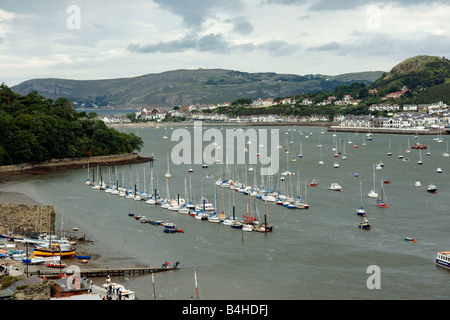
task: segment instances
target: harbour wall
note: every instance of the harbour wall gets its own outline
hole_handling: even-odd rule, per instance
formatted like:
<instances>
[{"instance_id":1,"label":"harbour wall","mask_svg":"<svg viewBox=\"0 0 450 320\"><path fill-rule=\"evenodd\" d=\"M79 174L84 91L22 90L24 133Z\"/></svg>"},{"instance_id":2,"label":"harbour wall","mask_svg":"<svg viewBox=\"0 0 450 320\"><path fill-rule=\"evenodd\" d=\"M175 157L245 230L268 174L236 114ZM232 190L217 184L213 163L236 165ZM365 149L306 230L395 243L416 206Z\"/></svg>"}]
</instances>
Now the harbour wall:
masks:
<instances>
[{"instance_id":1,"label":"harbour wall","mask_svg":"<svg viewBox=\"0 0 450 320\"><path fill-rule=\"evenodd\" d=\"M440 131L441 130L434 130L424 129L420 130L412 129L408 129L386 128L376 128L348 127L332 126L327 129L328 132L346 132L365 133L369 133L376 134L374 133L389 134L393 134L416 135L436 135L449 133L444 130Z\"/></svg>"}]
</instances>

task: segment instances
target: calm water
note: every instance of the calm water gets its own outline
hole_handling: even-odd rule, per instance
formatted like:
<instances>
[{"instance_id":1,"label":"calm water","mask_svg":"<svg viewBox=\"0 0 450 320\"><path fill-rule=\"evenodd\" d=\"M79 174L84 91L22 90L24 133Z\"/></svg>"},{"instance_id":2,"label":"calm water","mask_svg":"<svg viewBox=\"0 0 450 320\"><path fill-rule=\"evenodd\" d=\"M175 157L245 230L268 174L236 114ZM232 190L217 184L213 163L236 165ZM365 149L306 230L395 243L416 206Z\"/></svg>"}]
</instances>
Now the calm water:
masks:
<instances>
[{"instance_id":1,"label":"calm water","mask_svg":"<svg viewBox=\"0 0 450 320\"><path fill-rule=\"evenodd\" d=\"M365 141L365 134L337 133L341 148L345 145L346 160L334 158L332 148L336 141L331 132L321 133L322 127L280 127L280 145L286 146L286 141L294 141L294 152L287 155L280 148L280 167L296 173L292 180L287 178L283 185L295 191L299 172L303 193L307 182L306 195L310 210L291 210L269 202L268 212L275 229L270 234L245 233L220 224L214 224L154 206L94 190L84 185L87 175L85 170L36 177L25 182L13 182L2 186L3 190L22 192L43 203L54 205L57 212L64 210L65 226L77 225L90 238L109 245L131 257L136 256L144 263L159 266L163 262L181 261L181 270L155 275L157 296L161 299L190 299L194 294L194 269L198 277L200 297L206 299L449 299L450 290L446 284L450 276L449 272L434 265L436 251L450 249L448 225L450 221L448 207L450 195L450 184L448 179L450 159L442 157L441 153L446 150L448 138L438 144L432 137L420 136L420 141L430 146L422 152L423 166L417 165L419 151L404 152L408 145L416 142L413 136L393 135L374 135L373 141ZM237 216L245 215L247 197L243 194L215 186L215 180L221 174L225 177L226 165L214 164L205 169L198 165L192 165L193 173L188 173L189 165L171 165L169 185L171 196L185 196L185 177L188 185L191 176L196 201L203 194L212 202L217 194L218 206L222 206L222 190L226 213L230 213L233 195ZM167 170L167 154L177 142L170 142L171 129L159 128L119 129L128 132L133 131L144 139L145 146L140 153L145 156L153 153L157 159L153 165L154 179L160 194L165 194L165 174ZM382 171L376 171L378 189L381 178L392 182L384 185L390 209L377 208L367 194L373 186L373 165L381 161L385 164ZM144 167L147 191L149 189L151 166L147 164L117 167L121 178L129 187L130 173L144 186ZM153 299L151 276L139 276L122 279L126 287L134 289L139 299ZM183 229L186 233L168 234L162 232L162 227L142 224L128 216L128 211L174 223ZM364 206L374 229L369 231L360 230L357 224L363 220L354 213L360 204L360 180L362 181ZM366 285L368 277L367 268L372 265L380 266L381 273L381 290L369 290ZM249 184L253 183L256 170L250 172L246 166L228 166L228 171L246 178ZM440 189L438 194L426 193L426 187L432 181ZM337 192L327 190L332 182L340 183L345 191ZM262 216L265 211L264 201L257 200L258 211ZM301 142L303 158L291 163L292 156L299 153ZM322 154L325 165L318 165L320 159L319 136L323 145ZM270 181L279 188L281 184L279 174ZM315 177L319 182L315 188L309 186L309 181ZM404 162L396 156L401 152L410 161ZM104 179L109 179L109 168L103 168ZM414 181L421 181L423 188L414 188ZM404 237L415 237L417 242L404 241ZM388 158L389 139L393 155ZM207 174L215 175L214 179L204 179ZM332 167L335 161L339 162L340 168ZM443 173L436 173L437 166L443 169ZM161 138L166 134L170 137L166 140ZM356 171L361 177L353 177Z\"/></svg>"}]
</instances>

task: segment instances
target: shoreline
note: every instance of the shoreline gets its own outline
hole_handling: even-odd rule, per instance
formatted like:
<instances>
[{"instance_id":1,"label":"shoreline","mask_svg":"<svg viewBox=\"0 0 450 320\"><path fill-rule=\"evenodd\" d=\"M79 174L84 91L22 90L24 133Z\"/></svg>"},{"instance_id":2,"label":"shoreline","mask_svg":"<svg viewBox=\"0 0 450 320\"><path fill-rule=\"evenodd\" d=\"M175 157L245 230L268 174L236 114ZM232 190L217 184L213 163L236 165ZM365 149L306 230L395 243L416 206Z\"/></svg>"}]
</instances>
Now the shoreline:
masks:
<instances>
[{"instance_id":1,"label":"shoreline","mask_svg":"<svg viewBox=\"0 0 450 320\"><path fill-rule=\"evenodd\" d=\"M67 158L47 161L42 163L32 163L4 166L0 166L0 184L10 181L48 173L63 172L73 170L84 169L89 165L103 165L107 166L129 164L143 163L153 161L153 157L142 157L135 153L129 153L129 154L94 157L78 158Z\"/></svg>"},{"instance_id":2,"label":"shoreline","mask_svg":"<svg viewBox=\"0 0 450 320\"><path fill-rule=\"evenodd\" d=\"M77 259L76 257L66 258L62 260L67 266L78 266L81 270L86 269L116 268L149 267L156 267L152 265L145 264L138 259L138 257L130 256L116 248L112 247L98 239L92 237L92 235L84 233L82 229L78 231L64 229L62 232L68 238L76 242L75 247L77 255L90 255L91 257L87 263L83 263L81 259ZM4 204L11 203L17 205L21 204L30 205L45 205L22 193L2 190L0 184L0 203ZM5 260L0 260L0 264L8 266L17 267L11 275L19 276L30 272L40 271L43 274L50 269L44 264L40 265L24 265L21 260L14 260L10 258L3 259ZM15 250L20 250L26 252L27 248L26 244L19 242L12 241L7 243L17 244ZM93 283L101 286L106 280L101 277L92 277ZM72 221L65 217L64 219L67 225L72 225ZM31 250L32 245L28 245L29 253ZM1 229L1 233L6 233L6 230ZM119 283L121 278L117 276ZM64 274L66 268L63 271Z\"/></svg>"}]
</instances>

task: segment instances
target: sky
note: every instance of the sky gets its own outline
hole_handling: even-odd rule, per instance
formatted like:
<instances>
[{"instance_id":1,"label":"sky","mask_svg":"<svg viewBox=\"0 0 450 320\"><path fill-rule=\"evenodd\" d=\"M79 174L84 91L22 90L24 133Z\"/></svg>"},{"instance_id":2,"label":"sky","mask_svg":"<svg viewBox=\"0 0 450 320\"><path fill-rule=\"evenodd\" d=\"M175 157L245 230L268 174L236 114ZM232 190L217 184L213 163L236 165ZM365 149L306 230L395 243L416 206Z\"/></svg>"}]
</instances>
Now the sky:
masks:
<instances>
[{"instance_id":1,"label":"sky","mask_svg":"<svg viewBox=\"0 0 450 320\"><path fill-rule=\"evenodd\" d=\"M35 78L58 78L84 80L130 77L179 69L218 68L249 72L269 72L299 74L321 74L332 75L364 71L387 71L406 58L418 55L446 56L450 51L450 1L406 0L383 0L377 1L345 0L133 0L129 1L107 0L0 0L0 81L10 86Z\"/></svg>"}]
</instances>

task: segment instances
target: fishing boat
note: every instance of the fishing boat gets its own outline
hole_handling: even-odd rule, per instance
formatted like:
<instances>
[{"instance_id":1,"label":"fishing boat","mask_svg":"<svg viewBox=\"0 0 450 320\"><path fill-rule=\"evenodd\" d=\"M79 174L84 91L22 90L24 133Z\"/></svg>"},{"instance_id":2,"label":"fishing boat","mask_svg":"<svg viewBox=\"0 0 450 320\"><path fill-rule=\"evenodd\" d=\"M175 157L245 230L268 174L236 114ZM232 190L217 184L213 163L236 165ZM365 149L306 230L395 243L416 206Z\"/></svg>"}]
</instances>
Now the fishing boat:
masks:
<instances>
[{"instance_id":1,"label":"fishing boat","mask_svg":"<svg viewBox=\"0 0 450 320\"><path fill-rule=\"evenodd\" d=\"M330 188L329 186L329 190L336 191L343 191L341 186L337 183L331 183Z\"/></svg>"},{"instance_id":2,"label":"fishing boat","mask_svg":"<svg viewBox=\"0 0 450 320\"><path fill-rule=\"evenodd\" d=\"M427 187L427 192L434 193L438 193L438 189L437 189L436 185L432 184L431 182Z\"/></svg>"},{"instance_id":3,"label":"fishing boat","mask_svg":"<svg viewBox=\"0 0 450 320\"><path fill-rule=\"evenodd\" d=\"M436 264L443 267L450 269L450 251L440 251L438 252L437 253L436 260Z\"/></svg>"},{"instance_id":4,"label":"fishing boat","mask_svg":"<svg viewBox=\"0 0 450 320\"><path fill-rule=\"evenodd\" d=\"M428 149L426 148L428 147L423 144L418 143L420 142L416 142L416 144L411 146L411 149Z\"/></svg>"},{"instance_id":5,"label":"fishing boat","mask_svg":"<svg viewBox=\"0 0 450 320\"><path fill-rule=\"evenodd\" d=\"M367 219L365 218L364 217L364 221L360 223L359 224L359 228L366 230L370 230L371 229L371 225Z\"/></svg>"},{"instance_id":6,"label":"fishing boat","mask_svg":"<svg viewBox=\"0 0 450 320\"><path fill-rule=\"evenodd\" d=\"M71 257L75 256L75 250L71 245L61 244L47 244L49 245L45 245L35 246L33 249L33 254L36 256L43 256L48 257L50 256Z\"/></svg>"}]
</instances>

